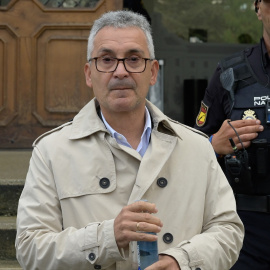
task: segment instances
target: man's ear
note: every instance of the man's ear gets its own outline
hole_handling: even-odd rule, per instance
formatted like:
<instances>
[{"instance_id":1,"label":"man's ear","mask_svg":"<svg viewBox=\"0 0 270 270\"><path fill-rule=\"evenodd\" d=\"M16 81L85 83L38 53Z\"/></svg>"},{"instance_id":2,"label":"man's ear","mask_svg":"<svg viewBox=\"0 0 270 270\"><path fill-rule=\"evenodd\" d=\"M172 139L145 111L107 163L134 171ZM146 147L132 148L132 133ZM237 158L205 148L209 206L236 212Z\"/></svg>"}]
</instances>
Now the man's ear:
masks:
<instances>
[{"instance_id":1,"label":"man's ear","mask_svg":"<svg viewBox=\"0 0 270 270\"><path fill-rule=\"evenodd\" d=\"M159 64L157 60L153 60L152 62L151 71L151 75L150 84L151 86L155 84L156 83L159 69Z\"/></svg>"},{"instance_id":2,"label":"man's ear","mask_svg":"<svg viewBox=\"0 0 270 270\"><path fill-rule=\"evenodd\" d=\"M91 72L90 64L88 63L86 63L84 67L85 78L86 80L86 85L90 87L91 89L92 87Z\"/></svg>"}]
</instances>

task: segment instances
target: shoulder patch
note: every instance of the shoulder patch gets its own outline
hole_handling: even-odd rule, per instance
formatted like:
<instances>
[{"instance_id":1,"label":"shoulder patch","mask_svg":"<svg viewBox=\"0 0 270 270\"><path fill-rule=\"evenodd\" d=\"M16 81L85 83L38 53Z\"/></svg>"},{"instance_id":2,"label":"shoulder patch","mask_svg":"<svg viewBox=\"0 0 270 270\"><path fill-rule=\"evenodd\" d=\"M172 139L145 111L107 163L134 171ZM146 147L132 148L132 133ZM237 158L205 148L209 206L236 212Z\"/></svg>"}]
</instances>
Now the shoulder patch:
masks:
<instances>
[{"instance_id":1,"label":"shoulder patch","mask_svg":"<svg viewBox=\"0 0 270 270\"><path fill-rule=\"evenodd\" d=\"M202 100L200 110L196 119L196 125L200 127L201 127L205 124L207 117L208 111L208 107Z\"/></svg>"},{"instance_id":2,"label":"shoulder patch","mask_svg":"<svg viewBox=\"0 0 270 270\"><path fill-rule=\"evenodd\" d=\"M44 137L56 131L60 130L64 127L69 125L72 124L73 121L70 121L66 123L51 130L46 132L41 135L33 142L32 146L35 147L40 140Z\"/></svg>"}]
</instances>

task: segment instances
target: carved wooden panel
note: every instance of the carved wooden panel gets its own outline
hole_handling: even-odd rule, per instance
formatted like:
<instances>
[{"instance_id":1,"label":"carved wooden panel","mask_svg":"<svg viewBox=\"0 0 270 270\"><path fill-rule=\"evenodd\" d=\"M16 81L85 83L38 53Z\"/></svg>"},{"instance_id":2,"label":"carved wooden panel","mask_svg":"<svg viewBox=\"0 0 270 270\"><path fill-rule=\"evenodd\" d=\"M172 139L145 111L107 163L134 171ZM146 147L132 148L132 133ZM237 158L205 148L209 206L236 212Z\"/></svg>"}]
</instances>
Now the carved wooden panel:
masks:
<instances>
[{"instance_id":1,"label":"carved wooden panel","mask_svg":"<svg viewBox=\"0 0 270 270\"><path fill-rule=\"evenodd\" d=\"M14 119L17 114L16 101L16 60L17 38L13 30L6 25L2 25L0 28L0 90L1 88L0 97L0 126L6 126Z\"/></svg>"},{"instance_id":2,"label":"carved wooden panel","mask_svg":"<svg viewBox=\"0 0 270 270\"><path fill-rule=\"evenodd\" d=\"M101 0L92 8L50 8L43 6L40 0L12 0L6 5L0 7L0 148L29 148L36 137L48 130L70 120L93 96L92 90L86 87L83 69L86 61L86 49L89 32L93 21L105 12L122 8L122 0Z\"/></svg>"},{"instance_id":3,"label":"carved wooden panel","mask_svg":"<svg viewBox=\"0 0 270 270\"><path fill-rule=\"evenodd\" d=\"M72 118L77 111L89 100L90 89L87 88L85 82L82 63L85 63L86 59L85 56L87 44L87 40L89 32L88 27L78 26L72 28L65 26L54 26L53 28L47 25L42 27L35 36L35 45L36 55L38 60L32 66L36 65L33 71L39 83L35 87L35 102L36 106L33 113L40 123L44 126L53 126L58 125L68 118Z\"/></svg>"}]
</instances>

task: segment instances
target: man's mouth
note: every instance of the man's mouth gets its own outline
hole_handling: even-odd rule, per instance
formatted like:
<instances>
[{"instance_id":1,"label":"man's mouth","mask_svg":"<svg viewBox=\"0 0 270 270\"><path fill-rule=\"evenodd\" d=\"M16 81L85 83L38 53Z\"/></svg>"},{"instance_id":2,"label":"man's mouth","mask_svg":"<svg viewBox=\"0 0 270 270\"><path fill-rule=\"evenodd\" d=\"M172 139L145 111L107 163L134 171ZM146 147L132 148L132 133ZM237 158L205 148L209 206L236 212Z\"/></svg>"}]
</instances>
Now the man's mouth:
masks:
<instances>
[{"instance_id":1,"label":"man's mouth","mask_svg":"<svg viewBox=\"0 0 270 270\"><path fill-rule=\"evenodd\" d=\"M134 90L136 85L135 84L134 82L130 82L126 81L127 82L114 81L116 82L110 82L108 86L109 90Z\"/></svg>"},{"instance_id":2,"label":"man's mouth","mask_svg":"<svg viewBox=\"0 0 270 270\"><path fill-rule=\"evenodd\" d=\"M129 90L132 88L127 86L125 87L115 87L110 90Z\"/></svg>"}]
</instances>

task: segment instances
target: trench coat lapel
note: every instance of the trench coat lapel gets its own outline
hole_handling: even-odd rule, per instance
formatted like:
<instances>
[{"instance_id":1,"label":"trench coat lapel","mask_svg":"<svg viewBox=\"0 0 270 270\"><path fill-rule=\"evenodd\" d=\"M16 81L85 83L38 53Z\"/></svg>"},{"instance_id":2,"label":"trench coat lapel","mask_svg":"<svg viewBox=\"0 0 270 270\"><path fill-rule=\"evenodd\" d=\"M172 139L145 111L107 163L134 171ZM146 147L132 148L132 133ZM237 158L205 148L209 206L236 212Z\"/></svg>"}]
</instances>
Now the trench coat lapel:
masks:
<instances>
[{"instance_id":1,"label":"trench coat lapel","mask_svg":"<svg viewBox=\"0 0 270 270\"><path fill-rule=\"evenodd\" d=\"M141 162L139 170L137 175L136 182L132 191L128 204L133 203L134 201L142 199L145 193L151 185L157 178L161 170L164 166L166 162L169 158L172 152L175 147L177 141L177 137L158 132L157 130L153 130L151 136L151 141L145 154Z\"/></svg>"}]
</instances>

